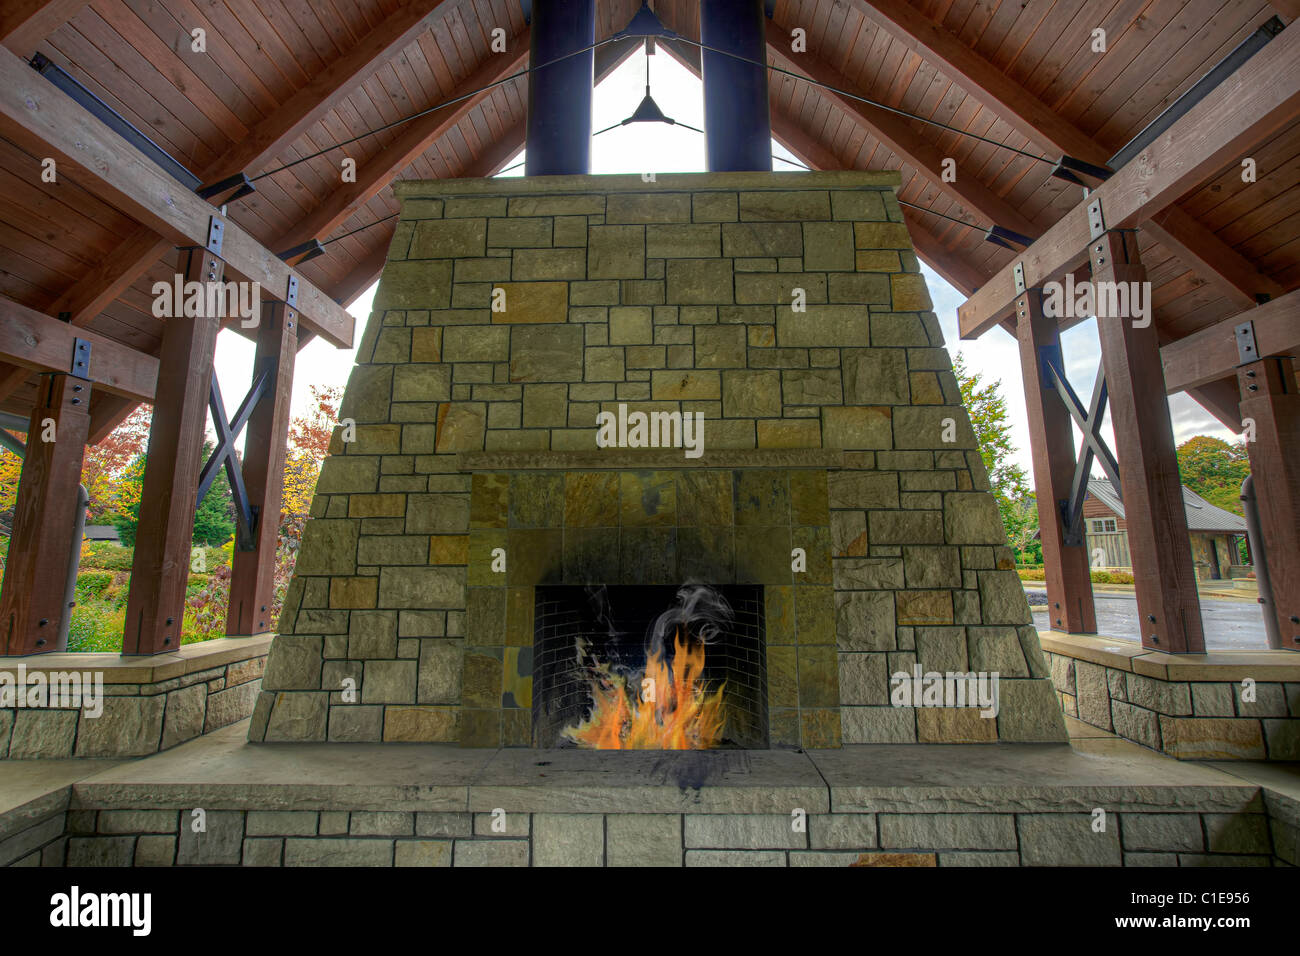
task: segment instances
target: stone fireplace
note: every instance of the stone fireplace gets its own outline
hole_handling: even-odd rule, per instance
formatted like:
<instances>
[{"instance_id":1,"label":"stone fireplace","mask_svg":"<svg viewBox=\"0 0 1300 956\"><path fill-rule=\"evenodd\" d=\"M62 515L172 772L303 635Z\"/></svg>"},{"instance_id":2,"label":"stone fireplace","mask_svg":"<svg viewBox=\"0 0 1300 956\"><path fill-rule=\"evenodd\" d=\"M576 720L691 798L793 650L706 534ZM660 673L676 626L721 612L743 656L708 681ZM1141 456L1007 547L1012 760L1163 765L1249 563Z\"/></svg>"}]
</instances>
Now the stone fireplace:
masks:
<instances>
[{"instance_id":1,"label":"stone fireplace","mask_svg":"<svg viewBox=\"0 0 1300 956\"><path fill-rule=\"evenodd\" d=\"M854 743L1064 741L1063 721L932 307L887 173L837 172L548 177L397 183L403 210L321 477L250 731L250 740L425 741L476 747L571 746L564 731L590 714L592 667L603 664L633 683L644 670L655 621L704 586L731 611L726 626L682 629L703 650L705 686L724 689L728 719L718 747L831 748ZM1001 679L997 717L966 707L893 705L890 675L922 672L993 672ZM690 424L699 419L702 442L692 451Z\"/></svg>"}]
</instances>

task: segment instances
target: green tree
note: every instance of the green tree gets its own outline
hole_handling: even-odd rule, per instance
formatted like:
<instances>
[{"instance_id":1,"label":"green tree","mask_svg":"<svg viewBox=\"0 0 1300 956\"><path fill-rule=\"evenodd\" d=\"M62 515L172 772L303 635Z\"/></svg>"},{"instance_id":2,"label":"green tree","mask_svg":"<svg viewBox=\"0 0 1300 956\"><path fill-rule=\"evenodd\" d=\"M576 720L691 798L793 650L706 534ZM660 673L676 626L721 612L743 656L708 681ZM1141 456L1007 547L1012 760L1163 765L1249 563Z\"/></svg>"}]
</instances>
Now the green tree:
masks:
<instances>
[{"instance_id":1,"label":"green tree","mask_svg":"<svg viewBox=\"0 0 1300 956\"><path fill-rule=\"evenodd\" d=\"M193 531L195 545L221 546L234 534L235 526L233 501L225 469L221 468L204 499L198 506ZM134 546L138 524L146 456L141 454L136 456L122 472L119 489L119 508L114 521L123 545ZM213 449L212 443L205 443L202 457L205 462Z\"/></svg>"},{"instance_id":2,"label":"green tree","mask_svg":"<svg viewBox=\"0 0 1300 956\"><path fill-rule=\"evenodd\" d=\"M1239 442L1234 445L1213 437L1198 435L1187 440L1177 448L1177 458L1182 483L1214 505L1238 515L1243 513L1240 498L1241 484L1250 473L1248 457L1244 442Z\"/></svg>"},{"instance_id":3,"label":"green tree","mask_svg":"<svg viewBox=\"0 0 1300 956\"><path fill-rule=\"evenodd\" d=\"M989 477L990 489L997 501L1002 520L1018 559L1028 562L1033 560L1032 534L1037 528L1037 512L1024 469L1011 459L1018 451L1012 440L1006 400L1000 389L1000 381L985 383L979 373L968 371L959 353L954 360L954 373Z\"/></svg>"}]
</instances>

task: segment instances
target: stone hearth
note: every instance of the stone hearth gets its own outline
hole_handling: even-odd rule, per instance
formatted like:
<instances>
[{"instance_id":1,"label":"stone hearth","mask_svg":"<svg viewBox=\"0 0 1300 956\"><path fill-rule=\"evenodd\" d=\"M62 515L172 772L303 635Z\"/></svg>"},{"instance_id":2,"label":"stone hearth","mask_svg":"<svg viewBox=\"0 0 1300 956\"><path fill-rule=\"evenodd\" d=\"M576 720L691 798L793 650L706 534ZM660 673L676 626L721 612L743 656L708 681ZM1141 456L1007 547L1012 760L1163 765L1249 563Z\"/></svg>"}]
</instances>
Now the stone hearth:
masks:
<instances>
[{"instance_id":1,"label":"stone hearth","mask_svg":"<svg viewBox=\"0 0 1300 956\"><path fill-rule=\"evenodd\" d=\"M842 172L555 177L399 183L402 214L352 373L250 729L250 740L455 742L474 747L532 747L536 591L559 585L761 585L766 738L773 748L832 748L851 743L1065 741L1062 716L917 261L894 194L897 174ZM975 708L891 706L890 674L921 670L999 673L998 717L983 719ZM598 446L597 415L622 411L703 416L703 450Z\"/></svg>"}]
</instances>

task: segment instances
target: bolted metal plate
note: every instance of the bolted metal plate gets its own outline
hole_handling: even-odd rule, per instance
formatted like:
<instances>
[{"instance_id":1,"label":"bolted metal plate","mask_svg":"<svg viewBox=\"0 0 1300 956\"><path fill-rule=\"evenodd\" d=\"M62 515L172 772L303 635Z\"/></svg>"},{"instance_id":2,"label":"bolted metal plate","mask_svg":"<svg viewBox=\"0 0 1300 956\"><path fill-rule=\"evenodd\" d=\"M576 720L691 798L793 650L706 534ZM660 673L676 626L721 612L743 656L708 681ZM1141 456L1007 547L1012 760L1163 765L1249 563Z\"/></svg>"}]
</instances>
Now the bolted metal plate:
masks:
<instances>
[{"instance_id":1,"label":"bolted metal plate","mask_svg":"<svg viewBox=\"0 0 1300 956\"><path fill-rule=\"evenodd\" d=\"M89 380L90 376L90 363L92 347L90 342L81 338L74 338L74 349L69 374L77 378Z\"/></svg>"},{"instance_id":2,"label":"bolted metal plate","mask_svg":"<svg viewBox=\"0 0 1300 956\"><path fill-rule=\"evenodd\" d=\"M1015 286L1017 295L1024 293L1026 289L1023 262L1016 262L1013 268Z\"/></svg>"},{"instance_id":3,"label":"bolted metal plate","mask_svg":"<svg viewBox=\"0 0 1300 956\"><path fill-rule=\"evenodd\" d=\"M1249 320L1238 325L1234 329L1234 335L1238 350L1239 364L1244 365L1257 361L1260 357L1257 347L1253 325L1253 321Z\"/></svg>"},{"instance_id":4,"label":"bolted metal plate","mask_svg":"<svg viewBox=\"0 0 1300 956\"><path fill-rule=\"evenodd\" d=\"M207 250L220 257L222 248L222 240L224 232L224 223L216 216L211 216L210 219L208 238L206 246Z\"/></svg>"},{"instance_id":5,"label":"bolted metal plate","mask_svg":"<svg viewBox=\"0 0 1300 956\"><path fill-rule=\"evenodd\" d=\"M1094 197L1088 204L1087 209L1090 233L1090 238L1094 239L1100 236L1106 231L1105 226L1100 197Z\"/></svg>"},{"instance_id":6,"label":"bolted metal plate","mask_svg":"<svg viewBox=\"0 0 1300 956\"><path fill-rule=\"evenodd\" d=\"M285 301L288 306L296 308L298 303L299 285L299 280L295 275L290 274L288 280L288 286Z\"/></svg>"}]
</instances>

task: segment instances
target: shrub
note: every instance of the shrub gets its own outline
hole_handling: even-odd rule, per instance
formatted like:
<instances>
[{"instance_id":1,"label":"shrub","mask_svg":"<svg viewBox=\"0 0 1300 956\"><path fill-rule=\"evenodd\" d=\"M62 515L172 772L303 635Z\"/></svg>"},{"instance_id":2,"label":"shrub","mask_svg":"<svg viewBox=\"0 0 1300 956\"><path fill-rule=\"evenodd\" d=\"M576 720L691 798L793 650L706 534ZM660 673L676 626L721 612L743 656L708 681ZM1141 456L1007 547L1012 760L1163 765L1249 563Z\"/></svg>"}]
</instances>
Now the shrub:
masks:
<instances>
[{"instance_id":1,"label":"shrub","mask_svg":"<svg viewBox=\"0 0 1300 956\"><path fill-rule=\"evenodd\" d=\"M85 568L112 571L130 571L133 558L133 549L111 542L96 542L85 546L79 566Z\"/></svg>"},{"instance_id":2,"label":"shrub","mask_svg":"<svg viewBox=\"0 0 1300 956\"><path fill-rule=\"evenodd\" d=\"M72 612L67 649L71 652L120 652L125 628L125 608L116 608L104 602L91 600L83 604L79 602Z\"/></svg>"},{"instance_id":3,"label":"shrub","mask_svg":"<svg viewBox=\"0 0 1300 956\"><path fill-rule=\"evenodd\" d=\"M1045 581L1045 570L1041 568L1028 568L1022 567L1017 569L1017 573L1022 581Z\"/></svg>"},{"instance_id":4,"label":"shrub","mask_svg":"<svg viewBox=\"0 0 1300 956\"><path fill-rule=\"evenodd\" d=\"M79 571L76 581L76 600L80 602L100 599L104 591L112 586L115 575L112 571Z\"/></svg>"}]
</instances>

